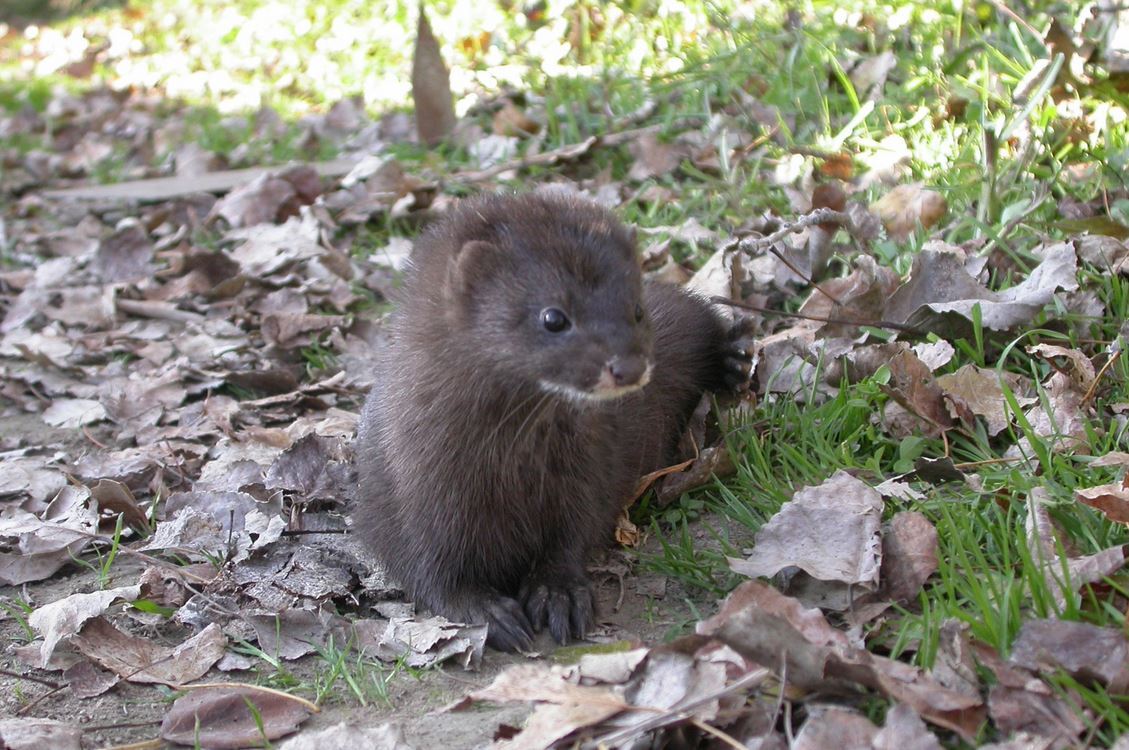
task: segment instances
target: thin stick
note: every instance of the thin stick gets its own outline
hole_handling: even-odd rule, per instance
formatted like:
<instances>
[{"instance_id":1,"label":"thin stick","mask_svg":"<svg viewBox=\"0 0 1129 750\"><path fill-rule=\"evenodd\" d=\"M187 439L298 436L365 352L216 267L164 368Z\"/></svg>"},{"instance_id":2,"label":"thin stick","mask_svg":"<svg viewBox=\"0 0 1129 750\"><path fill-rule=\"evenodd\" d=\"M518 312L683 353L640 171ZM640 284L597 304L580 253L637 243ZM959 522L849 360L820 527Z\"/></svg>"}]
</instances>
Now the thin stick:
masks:
<instances>
[{"instance_id":1,"label":"thin stick","mask_svg":"<svg viewBox=\"0 0 1129 750\"><path fill-rule=\"evenodd\" d=\"M226 689L247 690L269 694L299 703L314 713L320 713L320 708L314 703L306 699L275 689L246 683L224 682L204 683L181 685L176 685L173 689L188 691L203 689Z\"/></svg>"},{"instance_id":2,"label":"thin stick","mask_svg":"<svg viewBox=\"0 0 1129 750\"><path fill-rule=\"evenodd\" d=\"M849 228L852 221L847 213L828 208L818 208L792 222L785 222L780 229L765 236L757 238L746 237L738 242L738 250L750 255L754 250L765 247L787 267L807 283L814 287L837 304L843 307L843 303L798 268L775 247L776 243L788 236L810 226L824 224L832 224Z\"/></svg>"},{"instance_id":3,"label":"thin stick","mask_svg":"<svg viewBox=\"0 0 1129 750\"><path fill-rule=\"evenodd\" d=\"M794 318L832 324L867 326L878 328L885 328L915 335L922 336L925 332L911 326L883 320L871 321L841 318L813 316L800 313L775 310L732 300L724 297L714 296L710 300L715 303L739 308L763 314Z\"/></svg>"},{"instance_id":4,"label":"thin stick","mask_svg":"<svg viewBox=\"0 0 1129 750\"><path fill-rule=\"evenodd\" d=\"M49 680L29 675L20 674L16 672L5 669L0 669L0 675L8 676L18 680L21 679L41 684L55 690L60 689L63 685Z\"/></svg>"},{"instance_id":5,"label":"thin stick","mask_svg":"<svg viewBox=\"0 0 1129 750\"><path fill-rule=\"evenodd\" d=\"M740 742L720 729L714 727L696 718L691 717L689 723L701 730L715 737L736 750L749 750L748 746Z\"/></svg>"},{"instance_id":6,"label":"thin stick","mask_svg":"<svg viewBox=\"0 0 1129 750\"><path fill-rule=\"evenodd\" d=\"M1082 404L1088 404L1094 396L1098 385L1103 376L1109 369L1121 356L1121 349L1113 354L1099 370L1083 397Z\"/></svg>"}]
</instances>

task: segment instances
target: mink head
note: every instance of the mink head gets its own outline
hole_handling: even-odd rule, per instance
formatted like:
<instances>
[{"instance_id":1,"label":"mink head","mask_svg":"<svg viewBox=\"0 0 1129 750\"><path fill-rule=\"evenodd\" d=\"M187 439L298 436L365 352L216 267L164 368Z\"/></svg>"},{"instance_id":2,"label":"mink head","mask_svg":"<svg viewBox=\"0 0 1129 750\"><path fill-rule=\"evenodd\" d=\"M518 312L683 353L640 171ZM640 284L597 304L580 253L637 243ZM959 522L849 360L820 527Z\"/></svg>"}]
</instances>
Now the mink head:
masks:
<instances>
[{"instance_id":1,"label":"mink head","mask_svg":"<svg viewBox=\"0 0 1129 750\"><path fill-rule=\"evenodd\" d=\"M614 399L643 387L649 381L652 358L651 325L643 305L641 273L636 256L634 234L606 210L576 197L535 194L520 196L494 196L465 203L445 223L446 255L443 286L447 319L464 344L472 347L473 361L487 364L500 376L536 386L578 404Z\"/></svg>"}]
</instances>

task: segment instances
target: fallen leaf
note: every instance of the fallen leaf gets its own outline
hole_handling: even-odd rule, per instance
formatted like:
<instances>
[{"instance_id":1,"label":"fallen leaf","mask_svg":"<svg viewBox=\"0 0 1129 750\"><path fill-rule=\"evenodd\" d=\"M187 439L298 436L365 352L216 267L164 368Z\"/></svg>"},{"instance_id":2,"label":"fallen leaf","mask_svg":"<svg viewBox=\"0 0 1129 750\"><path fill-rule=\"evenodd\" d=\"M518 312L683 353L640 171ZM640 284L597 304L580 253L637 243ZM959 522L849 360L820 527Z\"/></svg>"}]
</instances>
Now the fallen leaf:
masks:
<instances>
[{"instance_id":1,"label":"fallen leaf","mask_svg":"<svg viewBox=\"0 0 1129 750\"><path fill-rule=\"evenodd\" d=\"M412 750L412 746L404 740L402 731L397 725L388 723L373 727L342 721L332 726L315 731L305 731L277 746L279 750L328 750L332 748L362 748L366 750Z\"/></svg>"},{"instance_id":2,"label":"fallen leaf","mask_svg":"<svg viewBox=\"0 0 1129 750\"><path fill-rule=\"evenodd\" d=\"M153 272L151 264L155 249L152 241L141 224L136 221L130 221L121 226L111 235L100 241L90 267L101 281L108 283L138 282L151 276Z\"/></svg>"},{"instance_id":3,"label":"fallen leaf","mask_svg":"<svg viewBox=\"0 0 1129 750\"><path fill-rule=\"evenodd\" d=\"M139 598L141 587L138 585L108 589L90 593L73 594L40 607L29 615L28 624L44 639L40 647L40 666L46 669L57 645L62 639L71 637L78 633L87 621L104 613L110 606L119 601L131 602Z\"/></svg>"},{"instance_id":4,"label":"fallen leaf","mask_svg":"<svg viewBox=\"0 0 1129 750\"><path fill-rule=\"evenodd\" d=\"M872 750L941 750L942 746L937 737L931 733L913 709L903 703L897 703L887 711L883 728L876 734L871 743Z\"/></svg>"},{"instance_id":5,"label":"fallen leaf","mask_svg":"<svg viewBox=\"0 0 1129 750\"><path fill-rule=\"evenodd\" d=\"M42 414L43 421L52 426L68 429L75 429L84 425L95 423L106 419L107 415L105 409L99 401L92 399L56 399Z\"/></svg>"},{"instance_id":6,"label":"fallen leaf","mask_svg":"<svg viewBox=\"0 0 1129 750\"><path fill-rule=\"evenodd\" d=\"M870 206L871 211L878 215L891 238L897 241L905 240L914 232L919 225L924 229L928 229L937 223L947 212L947 201L940 193L924 188L921 183L897 186Z\"/></svg>"},{"instance_id":7,"label":"fallen leaf","mask_svg":"<svg viewBox=\"0 0 1129 750\"><path fill-rule=\"evenodd\" d=\"M855 748L871 748L879 729L864 716L856 711L836 706L816 706L809 707L809 715L797 734L791 746L792 750L825 750L832 747Z\"/></svg>"},{"instance_id":8,"label":"fallen leaf","mask_svg":"<svg viewBox=\"0 0 1129 750\"><path fill-rule=\"evenodd\" d=\"M966 364L953 373L938 376L935 382L951 405L950 411L953 417L957 417L962 413L970 412L984 419L988 435L995 436L1010 426L1012 415L1004 393L1005 384L1021 407L1037 403L1038 399L1028 395L1032 389L1030 382L1017 374L982 368L972 364Z\"/></svg>"},{"instance_id":9,"label":"fallen leaf","mask_svg":"<svg viewBox=\"0 0 1129 750\"><path fill-rule=\"evenodd\" d=\"M633 159L627 178L637 182L669 174L679 167L682 161L689 156L689 150L680 144L662 142L653 132L647 132L628 144L628 150Z\"/></svg>"},{"instance_id":10,"label":"fallen leaf","mask_svg":"<svg viewBox=\"0 0 1129 750\"><path fill-rule=\"evenodd\" d=\"M0 718L0 745L6 750L41 750L46 747L55 750L81 750L82 746L83 728L79 725L43 718L23 717L25 718Z\"/></svg>"},{"instance_id":11,"label":"fallen leaf","mask_svg":"<svg viewBox=\"0 0 1129 750\"><path fill-rule=\"evenodd\" d=\"M865 57L849 68L849 76L860 100L877 99L881 97L889 73L896 68L898 62L897 58L893 52L887 50L877 55Z\"/></svg>"},{"instance_id":12,"label":"fallen leaf","mask_svg":"<svg viewBox=\"0 0 1129 750\"><path fill-rule=\"evenodd\" d=\"M233 228L253 226L259 224L274 222L285 205L294 200L297 193L290 183L271 174L263 174L246 184L235 189L214 205L213 214L223 218Z\"/></svg>"},{"instance_id":13,"label":"fallen leaf","mask_svg":"<svg viewBox=\"0 0 1129 750\"><path fill-rule=\"evenodd\" d=\"M1071 598L1078 602L1079 596L1078 591L1085 585L1097 582L1122 568L1126 562L1124 545L1117 545L1093 554L1077 557L1067 556L1064 561L1060 555L1061 537L1046 509L1049 494L1045 488L1034 487L1028 499L1028 514L1025 522L1027 543L1033 559L1042 571L1049 591L1060 608Z\"/></svg>"},{"instance_id":14,"label":"fallen leaf","mask_svg":"<svg viewBox=\"0 0 1129 750\"><path fill-rule=\"evenodd\" d=\"M1084 454L1090 449L1087 428L1089 422L1087 405L1082 394L1074 385L1073 381L1064 373L1054 372L1044 384L1045 402L1039 401L1031 405L1025 412L1026 419L1035 436L1044 440L1046 449L1055 453L1072 451ZM1014 446L1008 449L1004 456L1015 458L1035 455L1029 438L1025 433Z\"/></svg>"},{"instance_id":15,"label":"fallen leaf","mask_svg":"<svg viewBox=\"0 0 1129 750\"><path fill-rule=\"evenodd\" d=\"M1083 684L1098 684L1117 694L1124 693L1129 684L1129 640L1118 630L1082 623L1050 618L1024 621L1012 646L1010 662L1036 673L1050 674L1062 669Z\"/></svg>"},{"instance_id":16,"label":"fallen leaf","mask_svg":"<svg viewBox=\"0 0 1129 750\"><path fill-rule=\"evenodd\" d=\"M184 745L212 748L216 750L232 750L261 744L295 732L311 712L306 703L281 694L248 688L195 689L176 700L162 721L160 735L162 739Z\"/></svg>"},{"instance_id":17,"label":"fallen leaf","mask_svg":"<svg viewBox=\"0 0 1129 750\"><path fill-rule=\"evenodd\" d=\"M443 60L439 46L421 5L419 9L416 41L412 64L412 95L415 106L416 127L420 140L425 144L434 145L449 135L454 129L456 121L450 86L449 72Z\"/></svg>"},{"instance_id":18,"label":"fallen leaf","mask_svg":"<svg viewBox=\"0 0 1129 750\"><path fill-rule=\"evenodd\" d=\"M223 655L227 641L218 624L212 624L175 648L169 648L148 640L123 633L100 616L86 622L80 631L70 639L77 650L98 664L130 682L164 684L174 687L191 682L203 676Z\"/></svg>"},{"instance_id":19,"label":"fallen leaf","mask_svg":"<svg viewBox=\"0 0 1129 750\"><path fill-rule=\"evenodd\" d=\"M392 617L386 624L368 620L360 620L353 623L358 633L359 643L377 657L388 662L396 662L400 660L413 667L431 667L452 658L465 669L474 669L479 665L485 648L486 626L452 623L441 617L415 619L407 617Z\"/></svg>"},{"instance_id":20,"label":"fallen leaf","mask_svg":"<svg viewBox=\"0 0 1129 750\"><path fill-rule=\"evenodd\" d=\"M1098 510L1111 520L1125 524L1129 524L1129 474L1119 482L1075 490L1075 500Z\"/></svg>"},{"instance_id":21,"label":"fallen leaf","mask_svg":"<svg viewBox=\"0 0 1129 750\"><path fill-rule=\"evenodd\" d=\"M938 538L936 529L923 514L915 511L903 511L894 515L882 540L882 580L881 595L895 602L913 602L924 584L938 567Z\"/></svg>"},{"instance_id":22,"label":"fallen leaf","mask_svg":"<svg viewBox=\"0 0 1129 750\"><path fill-rule=\"evenodd\" d=\"M493 132L499 135L524 137L537 134L541 128L540 124L526 115L524 111L519 108L511 101L507 99L493 117Z\"/></svg>"},{"instance_id":23,"label":"fallen leaf","mask_svg":"<svg viewBox=\"0 0 1129 750\"><path fill-rule=\"evenodd\" d=\"M1037 344L1026 347L1026 351L1054 364L1054 358L1062 357L1069 362L1070 366L1065 372L1072 382L1076 390L1086 392L1093 384L1096 377L1096 370L1090 359L1083 353L1075 349L1047 344Z\"/></svg>"},{"instance_id":24,"label":"fallen leaf","mask_svg":"<svg viewBox=\"0 0 1129 750\"><path fill-rule=\"evenodd\" d=\"M935 332L944 337L961 332L973 318L973 308L979 306L981 323L987 329L1005 331L1028 323L1052 300L1059 289L1072 291L1078 288L1076 255L1072 243L1065 242L1043 248L1042 261L1019 285L998 292L987 289L972 277L966 269L962 250L937 243L929 243L915 258L909 279L896 290L886 307L884 319ZM961 328L955 330L953 316L964 321Z\"/></svg>"},{"instance_id":25,"label":"fallen leaf","mask_svg":"<svg viewBox=\"0 0 1129 750\"><path fill-rule=\"evenodd\" d=\"M921 421L920 431L932 436L936 436L953 425L942 389L926 365L919 360L909 349L903 349L891 357L887 363L890 373L890 384L882 389L898 404Z\"/></svg>"},{"instance_id":26,"label":"fallen leaf","mask_svg":"<svg viewBox=\"0 0 1129 750\"><path fill-rule=\"evenodd\" d=\"M770 577L785 567L796 566L818 580L839 582L872 590L878 587L881 561L881 541L879 533L883 503L880 495L864 483L841 470L820 485L799 490L757 533L752 553L744 560L730 560L730 569L751 577Z\"/></svg>"},{"instance_id":27,"label":"fallen leaf","mask_svg":"<svg viewBox=\"0 0 1129 750\"><path fill-rule=\"evenodd\" d=\"M975 644L976 661L992 673L997 681L988 692L988 712L997 731L1004 736L1020 732L1040 738L1042 747L1075 747L1077 737L1087 728L1080 699L1073 691L1054 689L1025 670L1002 660L994 649L982 644Z\"/></svg>"},{"instance_id":28,"label":"fallen leaf","mask_svg":"<svg viewBox=\"0 0 1129 750\"><path fill-rule=\"evenodd\" d=\"M869 687L895 700L906 703L925 720L956 732L971 743L984 719L984 709L979 697L965 695L945 688L920 669L849 646L829 645L826 632L833 632L844 642L844 636L831 628L817 613L806 615L809 621L805 629L814 639L797 629L779 612L788 610L782 601L789 599L758 581L747 581L735 590L744 606L723 606L722 612L699 625L699 631L719 639L750 660L769 667L786 676L790 684L806 690L827 691L853 684Z\"/></svg>"},{"instance_id":29,"label":"fallen leaf","mask_svg":"<svg viewBox=\"0 0 1129 750\"><path fill-rule=\"evenodd\" d=\"M74 559L93 540L98 528L98 512L94 504L89 502L90 492L84 487L64 486L56 495L42 515L51 520L41 520L35 515L16 508L7 509L0 517L0 584L15 585L46 578Z\"/></svg>"},{"instance_id":30,"label":"fallen leaf","mask_svg":"<svg viewBox=\"0 0 1129 750\"><path fill-rule=\"evenodd\" d=\"M552 667L541 664L524 664L511 667L503 672L487 687L471 693L469 697L476 701L515 702L537 701L535 709L522 730L511 739L497 741L491 746L499 750L536 750L549 747L580 729L591 726L628 708L620 692L612 688L576 685L569 681L559 667Z\"/></svg>"}]
</instances>

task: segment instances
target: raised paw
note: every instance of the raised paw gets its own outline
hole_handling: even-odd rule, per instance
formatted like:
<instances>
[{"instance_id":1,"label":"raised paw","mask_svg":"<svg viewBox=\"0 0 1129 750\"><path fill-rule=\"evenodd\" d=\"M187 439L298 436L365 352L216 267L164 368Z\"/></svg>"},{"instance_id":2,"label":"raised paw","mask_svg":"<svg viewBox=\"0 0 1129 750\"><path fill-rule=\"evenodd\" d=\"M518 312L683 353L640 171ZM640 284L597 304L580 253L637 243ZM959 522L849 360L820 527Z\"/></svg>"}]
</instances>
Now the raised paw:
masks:
<instances>
[{"instance_id":1,"label":"raised paw","mask_svg":"<svg viewBox=\"0 0 1129 750\"><path fill-rule=\"evenodd\" d=\"M527 582L520 594L528 618L534 629L539 632L547 625L554 640L564 645L571 639L583 639L594 620L593 597L589 583L584 579L566 581L540 580Z\"/></svg>"},{"instance_id":2,"label":"raised paw","mask_svg":"<svg viewBox=\"0 0 1129 750\"><path fill-rule=\"evenodd\" d=\"M740 394L748 390L753 367L754 319L749 316L739 316L728 329L722 348L722 381L729 393Z\"/></svg>"},{"instance_id":3,"label":"raised paw","mask_svg":"<svg viewBox=\"0 0 1129 750\"><path fill-rule=\"evenodd\" d=\"M487 636L487 644L500 651L527 651L531 649L533 640L533 629L530 622L518 601L512 598L498 594L490 594L481 601L481 615L488 625Z\"/></svg>"}]
</instances>

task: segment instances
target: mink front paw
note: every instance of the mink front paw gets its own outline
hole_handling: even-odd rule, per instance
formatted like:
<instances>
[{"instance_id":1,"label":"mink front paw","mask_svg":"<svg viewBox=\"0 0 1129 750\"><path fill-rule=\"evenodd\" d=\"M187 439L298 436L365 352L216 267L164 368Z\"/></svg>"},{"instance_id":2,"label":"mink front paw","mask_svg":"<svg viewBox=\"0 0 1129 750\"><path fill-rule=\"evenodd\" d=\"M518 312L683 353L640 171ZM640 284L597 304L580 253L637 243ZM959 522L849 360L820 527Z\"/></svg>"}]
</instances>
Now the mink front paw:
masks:
<instances>
[{"instance_id":1,"label":"mink front paw","mask_svg":"<svg viewBox=\"0 0 1129 750\"><path fill-rule=\"evenodd\" d=\"M481 599L479 616L471 620L483 620L488 624L487 637L487 644L498 650L510 652L531 650L533 641L533 628L522 607L516 599L499 594L491 594Z\"/></svg>"},{"instance_id":2,"label":"mink front paw","mask_svg":"<svg viewBox=\"0 0 1129 750\"><path fill-rule=\"evenodd\" d=\"M721 378L726 392L735 395L742 394L749 389L753 366L754 318L747 316L739 316L728 329L721 350Z\"/></svg>"},{"instance_id":3,"label":"mink front paw","mask_svg":"<svg viewBox=\"0 0 1129 750\"><path fill-rule=\"evenodd\" d=\"M594 620L594 600L589 582L581 577L569 577L563 580L534 576L523 585L520 596L530 623L538 633L547 624L552 637L560 644L567 644L570 638L583 640Z\"/></svg>"}]
</instances>

